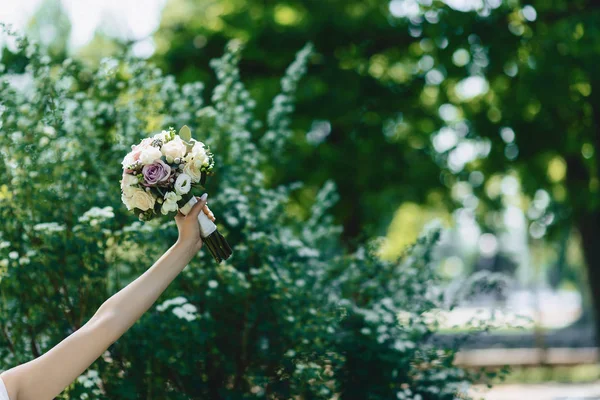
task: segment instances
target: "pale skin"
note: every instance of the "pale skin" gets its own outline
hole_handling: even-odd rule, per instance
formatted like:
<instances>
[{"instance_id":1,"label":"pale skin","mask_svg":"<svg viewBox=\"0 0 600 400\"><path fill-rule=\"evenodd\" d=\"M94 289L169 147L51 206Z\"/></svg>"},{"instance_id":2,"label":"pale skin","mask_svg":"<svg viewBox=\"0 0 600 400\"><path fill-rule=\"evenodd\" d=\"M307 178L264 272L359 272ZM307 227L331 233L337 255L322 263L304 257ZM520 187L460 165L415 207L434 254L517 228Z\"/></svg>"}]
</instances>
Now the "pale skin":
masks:
<instances>
[{"instance_id":1,"label":"pale skin","mask_svg":"<svg viewBox=\"0 0 600 400\"><path fill-rule=\"evenodd\" d=\"M164 291L202 247L203 243L201 238L197 219L200 212L204 212L212 221L216 219L206 204L206 197L202 196L186 217L180 213L175 217L179 233L178 241L172 246L147 270L139 277L104 302L87 323L40 357L4 372L0 376L4 382L11 400L52 400L77 378L138 320L156 301Z\"/></svg>"}]
</instances>

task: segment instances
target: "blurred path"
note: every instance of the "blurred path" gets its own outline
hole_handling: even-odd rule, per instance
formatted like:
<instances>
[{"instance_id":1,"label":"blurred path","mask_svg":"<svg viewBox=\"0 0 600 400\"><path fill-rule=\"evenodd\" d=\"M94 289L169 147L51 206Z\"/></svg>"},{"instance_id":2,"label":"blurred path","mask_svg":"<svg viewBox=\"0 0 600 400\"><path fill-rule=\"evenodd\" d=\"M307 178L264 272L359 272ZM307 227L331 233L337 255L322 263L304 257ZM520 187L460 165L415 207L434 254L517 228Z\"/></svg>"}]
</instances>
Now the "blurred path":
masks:
<instances>
[{"instance_id":1,"label":"blurred path","mask_svg":"<svg viewBox=\"0 0 600 400\"><path fill-rule=\"evenodd\" d=\"M458 352L456 359L456 364L468 367L496 367L505 365L518 366L578 365L595 364L598 362L598 348L593 347L589 348L553 348L543 349L529 348L505 349L507 348L465 350Z\"/></svg>"},{"instance_id":2,"label":"blurred path","mask_svg":"<svg viewBox=\"0 0 600 400\"><path fill-rule=\"evenodd\" d=\"M475 399L496 400L596 400L600 400L600 382L579 384L565 384L549 382L542 384L522 384L500 385L496 386L490 390L483 387L475 387L470 394Z\"/></svg>"}]
</instances>

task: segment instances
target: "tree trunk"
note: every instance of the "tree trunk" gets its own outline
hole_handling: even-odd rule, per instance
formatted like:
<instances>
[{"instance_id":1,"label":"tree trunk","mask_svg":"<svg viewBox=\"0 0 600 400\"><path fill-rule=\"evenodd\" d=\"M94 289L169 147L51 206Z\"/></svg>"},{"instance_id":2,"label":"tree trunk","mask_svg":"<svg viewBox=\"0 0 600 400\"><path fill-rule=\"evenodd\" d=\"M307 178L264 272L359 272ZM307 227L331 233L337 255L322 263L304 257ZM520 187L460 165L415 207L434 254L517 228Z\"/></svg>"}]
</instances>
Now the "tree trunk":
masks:
<instances>
[{"instance_id":1,"label":"tree trunk","mask_svg":"<svg viewBox=\"0 0 600 400\"><path fill-rule=\"evenodd\" d=\"M582 242L582 248L587 267L587 277L593 309L592 311L595 324L596 340L597 344L600 337L600 211L596 211L579 220L578 227L581 234Z\"/></svg>"}]
</instances>

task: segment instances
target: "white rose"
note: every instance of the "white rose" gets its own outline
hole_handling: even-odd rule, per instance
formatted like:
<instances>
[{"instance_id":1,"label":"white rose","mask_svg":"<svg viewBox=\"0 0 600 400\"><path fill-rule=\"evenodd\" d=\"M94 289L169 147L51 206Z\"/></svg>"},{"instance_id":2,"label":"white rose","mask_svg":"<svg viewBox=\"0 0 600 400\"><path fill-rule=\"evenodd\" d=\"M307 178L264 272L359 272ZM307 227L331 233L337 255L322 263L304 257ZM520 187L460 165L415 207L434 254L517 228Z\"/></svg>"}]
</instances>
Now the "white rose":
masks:
<instances>
[{"instance_id":1,"label":"white rose","mask_svg":"<svg viewBox=\"0 0 600 400\"><path fill-rule=\"evenodd\" d=\"M174 159L179 158L184 158L187 148L185 144L179 136L176 136L174 139L164 144L161 149L162 153L167 157L170 157Z\"/></svg>"},{"instance_id":2,"label":"white rose","mask_svg":"<svg viewBox=\"0 0 600 400\"><path fill-rule=\"evenodd\" d=\"M177 200L181 200L181 196L174 192L168 192L164 197L164 201L161 208L161 212L164 216L165 215L170 212L177 211L178 209Z\"/></svg>"},{"instance_id":3,"label":"white rose","mask_svg":"<svg viewBox=\"0 0 600 400\"><path fill-rule=\"evenodd\" d=\"M128 197L132 197L135 192L135 191L140 190L140 188L133 186L124 186L122 189L124 195Z\"/></svg>"},{"instance_id":4,"label":"white rose","mask_svg":"<svg viewBox=\"0 0 600 400\"><path fill-rule=\"evenodd\" d=\"M140 161L145 165L151 164L162 156L161 150L153 146L148 146L147 148L142 151L140 157Z\"/></svg>"},{"instance_id":5,"label":"white rose","mask_svg":"<svg viewBox=\"0 0 600 400\"><path fill-rule=\"evenodd\" d=\"M138 184L138 178L135 176L131 174L123 174L122 180L121 183L121 188L123 188L131 186Z\"/></svg>"},{"instance_id":6,"label":"white rose","mask_svg":"<svg viewBox=\"0 0 600 400\"><path fill-rule=\"evenodd\" d=\"M201 172L199 168L195 164L194 160L191 156L189 160L190 161L186 160L186 163L183 172L189 176L190 176L193 182L196 183L200 181L201 176Z\"/></svg>"},{"instance_id":7,"label":"white rose","mask_svg":"<svg viewBox=\"0 0 600 400\"><path fill-rule=\"evenodd\" d=\"M129 210L136 208L145 211L149 209L154 207L155 203L155 198L144 190L130 186L125 188L122 197L123 201Z\"/></svg>"},{"instance_id":8,"label":"white rose","mask_svg":"<svg viewBox=\"0 0 600 400\"><path fill-rule=\"evenodd\" d=\"M185 194L189 192L191 188L191 177L185 173L181 173L177 178L174 185L176 193L180 195Z\"/></svg>"}]
</instances>

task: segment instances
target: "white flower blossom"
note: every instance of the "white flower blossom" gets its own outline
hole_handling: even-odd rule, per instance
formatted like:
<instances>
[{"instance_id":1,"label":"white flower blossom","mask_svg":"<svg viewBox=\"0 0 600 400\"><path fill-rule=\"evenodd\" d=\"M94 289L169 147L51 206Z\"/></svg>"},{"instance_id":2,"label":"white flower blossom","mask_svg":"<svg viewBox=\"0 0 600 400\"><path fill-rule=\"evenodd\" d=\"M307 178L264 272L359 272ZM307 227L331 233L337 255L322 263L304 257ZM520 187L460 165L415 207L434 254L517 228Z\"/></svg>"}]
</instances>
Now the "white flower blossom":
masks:
<instances>
[{"instance_id":1,"label":"white flower blossom","mask_svg":"<svg viewBox=\"0 0 600 400\"><path fill-rule=\"evenodd\" d=\"M165 130L162 130L161 132L154 135L153 138L153 139L157 139L163 141L163 143L165 143L168 135L169 135L169 132Z\"/></svg>"},{"instance_id":2,"label":"white flower blossom","mask_svg":"<svg viewBox=\"0 0 600 400\"><path fill-rule=\"evenodd\" d=\"M192 180L190 176L184 173L182 173L176 179L174 187L177 194L181 195L186 194L190 191L191 187L191 180Z\"/></svg>"},{"instance_id":3,"label":"white flower blossom","mask_svg":"<svg viewBox=\"0 0 600 400\"><path fill-rule=\"evenodd\" d=\"M158 311L164 311L169 307L172 305L181 305L187 303L187 299L184 297L180 296L167 300L160 305L156 307Z\"/></svg>"},{"instance_id":4,"label":"white flower blossom","mask_svg":"<svg viewBox=\"0 0 600 400\"><path fill-rule=\"evenodd\" d=\"M181 200L182 198L183 197L174 192L168 192L164 197L164 201L161 208L161 212L164 216L170 212L176 211L179 209L177 203L177 201Z\"/></svg>"},{"instance_id":5,"label":"white flower blossom","mask_svg":"<svg viewBox=\"0 0 600 400\"><path fill-rule=\"evenodd\" d=\"M128 186L132 186L138 184L139 182L138 178L134 175L124 173L122 179L121 184L121 188Z\"/></svg>"},{"instance_id":6,"label":"white flower blossom","mask_svg":"<svg viewBox=\"0 0 600 400\"><path fill-rule=\"evenodd\" d=\"M33 226L33 229L37 231L56 232L64 231L66 229L65 225L60 224L56 222L50 222L46 223L43 223L37 224Z\"/></svg>"},{"instance_id":7,"label":"white flower blossom","mask_svg":"<svg viewBox=\"0 0 600 400\"><path fill-rule=\"evenodd\" d=\"M81 217L78 218L79 222L87 222L93 220L104 220L114 218L114 212L111 206L106 207L102 208L97 207L93 207L89 210L84 213Z\"/></svg>"}]
</instances>

